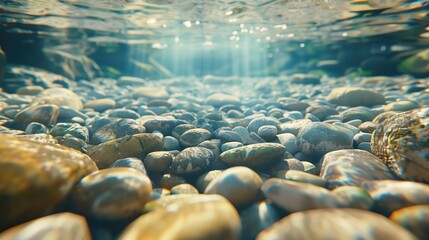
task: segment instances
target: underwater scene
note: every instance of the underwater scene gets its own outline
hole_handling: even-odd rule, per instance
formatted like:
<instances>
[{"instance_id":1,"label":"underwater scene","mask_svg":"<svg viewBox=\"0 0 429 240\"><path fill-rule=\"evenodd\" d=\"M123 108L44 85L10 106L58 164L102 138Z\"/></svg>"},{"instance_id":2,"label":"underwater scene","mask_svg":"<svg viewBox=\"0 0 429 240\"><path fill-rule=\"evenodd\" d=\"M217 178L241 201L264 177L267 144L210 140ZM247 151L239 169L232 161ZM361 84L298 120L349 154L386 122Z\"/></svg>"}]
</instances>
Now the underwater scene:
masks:
<instances>
[{"instance_id":1,"label":"underwater scene","mask_svg":"<svg viewBox=\"0 0 429 240\"><path fill-rule=\"evenodd\" d=\"M247 240L290 239L298 240L346 239L429 239L429 0L56 0L0 0L0 240L72 240L197 239Z\"/></svg>"}]
</instances>

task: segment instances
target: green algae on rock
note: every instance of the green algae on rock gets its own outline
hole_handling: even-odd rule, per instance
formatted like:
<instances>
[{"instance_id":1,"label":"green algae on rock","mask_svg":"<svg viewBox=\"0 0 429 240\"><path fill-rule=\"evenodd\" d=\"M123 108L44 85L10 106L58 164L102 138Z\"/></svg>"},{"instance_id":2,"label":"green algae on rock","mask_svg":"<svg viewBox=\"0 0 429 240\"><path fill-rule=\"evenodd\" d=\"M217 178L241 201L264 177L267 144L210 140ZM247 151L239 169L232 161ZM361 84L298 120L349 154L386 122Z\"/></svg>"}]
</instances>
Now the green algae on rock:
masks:
<instances>
[{"instance_id":1,"label":"green algae on rock","mask_svg":"<svg viewBox=\"0 0 429 240\"><path fill-rule=\"evenodd\" d=\"M40 143L7 135L1 134L0 149L0 210L1 214L0 223L0 229L39 217L55 209L66 197L74 185L82 178L92 172L97 170L95 163L87 156L75 150L65 147L56 145Z\"/></svg>"}]
</instances>

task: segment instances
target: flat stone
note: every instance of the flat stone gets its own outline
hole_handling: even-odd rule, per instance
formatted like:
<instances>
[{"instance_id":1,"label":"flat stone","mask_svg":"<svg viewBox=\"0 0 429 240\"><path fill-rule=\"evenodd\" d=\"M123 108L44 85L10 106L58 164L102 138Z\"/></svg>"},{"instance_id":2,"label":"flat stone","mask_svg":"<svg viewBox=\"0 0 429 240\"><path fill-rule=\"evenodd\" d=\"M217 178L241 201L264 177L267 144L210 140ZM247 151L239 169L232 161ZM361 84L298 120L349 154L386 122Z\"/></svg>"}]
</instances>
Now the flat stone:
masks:
<instances>
[{"instance_id":1,"label":"flat stone","mask_svg":"<svg viewBox=\"0 0 429 240\"><path fill-rule=\"evenodd\" d=\"M41 216L54 210L66 197L74 185L82 178L97 169L93 161L86 155L69 148L57 145L39 143L29 140L8 135L1 134L0 149L0 196L0 211L2 216L0 219L0 229L4 229L15 225Z\"/></svg>"},{"instance_id":2,"label":"flat stone","mask_svg":"<svg viewBox=\"0 0 429 240\"><path fill-rule=\"evenodd\" d=\"M50 215L27 222L14 227L0 233L0 239L7 240L30 240L51 239L56 236L70 240L91 240L91 235L86 221L84 217L71 213L59 213Z\"/></svg>"},{"instance_id":3,"label":"flat stone","mask_svg":"<svg viewBox=\"0 0 429 240\"><path fill-rule=\"evenodd\" d=\"M113 168L109 169L105 169L94 172L83 178L75 187L71 195L73 207L80 213L102 220L112 220L127 219L136 216L141 213L144 206L150 199L152 189L152 185L150 179L142 173L132 168Z\"/></svg>"},{"instance_id":4,"label":"flat stone","mask_svg":"<svg viewBox=\"0 0 429 240\"><path fill-rule=\"evenodd\" d=\"M250 169L246 167L233 167L224 171L218 176L209 183L204 192L206 194L218 194L223 196L231 202L235 207L240 208L248 206L251 204L256 202L260 193L260 188L263 182L257 173Z\"/></svg>"},{"instance_id":5,"label":"flat stone","mask_svg":"<svg viewBox=\"0 0 429 240\"><path fill-rule=\"evenodd\" d=\"M159 131L165 135L171 135L174 128L179 125L187 123L186 121L178 119L172 118L174 117L154 116L142 116L144 117L140 117L137 121L140 125L142 125L146 128L147 132Z\"/></svg>"},{"instance_id":6,"label":"flat stone","mask_svg":"<svg viewBox=\"0 0 429 240\"><path fill-rule=\"evenodd\" d=\"M360 107L356 107L348 109L340 113L340 117L341 115L343 119L343 121L349 121L353 120L358 119L362 121L370 121L377 115L373 113L370 108L359 106Z\"/></svg>"},{"instance_id":7,"label":"flat stone","mask_svg":"<svg viewBox=\"0 0 429 240\"><path fill-rule=\"evenodd\" d=\"M349 106L353 107L358 106L367 106L369 107L374 105L385 104L385 97L381 94L368 89L363 88L351 87L341 87L339 88L334 88L326 98L326 100L334 104L344 106Z\"/></svg>"},{"instance_id":8,"label":"flat stone","mask_svg":"<svg viewBox=\"0 0 429 240\"><path fill-rule=\"evenodd\" d=\"M281 161L286 150L284 146L280 144L274 143L259 143L236 148L224 152L219 156L222 162L229 166L244 166L255 169L260 168L268 167L273 164Z\"/></svg>"},{"instance_id":9,"label":"flat stone","mask_svg":"<svg viewBox=\"0 0 429 240\"><path fill-rule=\"evenodd\" d=\"M139 159L135 157L126 157L128 158L124 158L116 160L110 167L111 168L120 168L125 167L132 168L146 175L147 175L147 172L145 167L142 161Z\"/></svg>"},{"instance_id":10,"label":"flat stone","mask_svg":"<svg viewBox=\"0 0 429 240\"><path fill-rule=\"evenodd\" d=\"M263 231L257 236L256 240L281 239L311 239L315 240L330 239L391 239L418 240L415 236L408 231L384 217L378 214L363 210L355 209L319 209L296 213L287 216Z\"/></svg>"},{"instance_id":11,"label":"flat stone","mask_svg":"<svg viewBox=\"0 0 429 240\"><path fill-rule=\"evenodd\" d=\"M426 184L408 181L377 180L379 181L369 181L364 183L363 187L371 196L374 200L374 207L376 211L388 216L393 212L399 209L410 206L425 204L429 204L429 186Z\"/></svg>"},{"instance_id":12,"label":"flat stone","mask_svg":"<svg viewBox=\"0 0 429 240\"><path fill-rule=\"evenodd\" d=\"M119 159L129 157L137 157L143 159L149 153L155 151L159 151L163 149L162 139L153 134L143 133L128 136L110 141L95 146L88 151L88 154L94 161L100 169L107 168L114 162Z\"/></svg>"},{"instance_id":13,"label":"flat stone","mask_svg":"<svg viewBox=\"0 0 429 240\"><path fill-rule=\"evenodd\" d=\"M165 151L157 151L149 153L144 159L143 162L147 170L152 173L161 173L167 171L171 164L173 160L174 156L172 153Z\"/></svg>"},{"instance_id":14,"label":"flat stone","mask_svg":"<svg viewBox=\"0 0 429 240\"><path fill-rule=\"evenodd\" d=\"M198 190L193 186L191 184L187 184L187 183L185 184L181 184L177 185L172 188L171 189L170 193L171 195L184 194L199 194Z\"/></svg>"},{"instance_id":15,"label":"flat stone","mask_svg":"<svg viewBox=\"0 0 429 240\"><path fill-rule=\"evenodd\" d=\"M85 101L84 108L89 108L94 110L98 112L103 112L109 109L111 109L115 108L116 104L116 103L113 99L105 98L103 99L97 99L86 102Z\"/></svg>"},{"instance_id":16,"label":"flat stone","mask_svg":"<svg viewBox=\"0 0 429 240\"><path fill-rule=\"evenodd\" d=\"M99 128L94 130L95 124L91 125L93 130L91 136L90 143L95 145L120 138L129 135L143 133L147 130L136 121L131 119L113 119L108 121L108 123L104 125Z\"/></svg>"},{"instance_id":17,"label":"flat stone","mask_svg":"<svg viewBox=\"0 0 429 240\"><path fill-rule=\"evenodd\" d=\"M195 128L185 131L180 137L180 142L183 146L188 147L194 147L201 143L202 142L210 138L211 136L211 132L205 129L201 128Z\"/></svg>"},{"instance_id":18,"label":"flat stone","mask_svg":"<svg viewBox=\"0 0 429 240\"><path fill-rule=\"evenodd\" d=\"M146 98L151 100L154 99L167 99L170 97L168 92L165 90L159 87L151 87L147 86L143 87L139 87L133 90L132 96L133 98L137 98L141 97Z\"/></svg>"},{"instance_id":19,"label":"flat stone","mask_svg":"<svg viewBox=\"0 0 429 240\"><path fill-rule=\"evenodd\" d=\"M24 109L16 114L14 118L14 122L17 128L23 130L26 128L29 123L33 122L37 122L42 124L46 126L50 126L55 124L57 120L59 112L57 105L47 104L46 105L32 106Z\"/></svg>"},{"instance_id":20,"label":"flat stone","mask_svg":"<svg viewBox=\"0 0 429 240\"><path fill-rule=\"evenodd\" d=\"M241 103L239 98L234 96L222 93L214 93L206 98L205 103L205 104L214 106L215 107L220 107L226 105L240 105Z\"/></svg>"},{"instance_id":21,"label":"flat stone","mask_svg":"<svg viewBox=\"0 0 429 240\"><path fill-rule=\"evenodd\" d=\"M55 136L55 137L59 136L63 136L67 134L69 134L82 140L88 143L89 137L88 129L84 126L74 123L57 123L51 130L51 135Z\"/></svg>"},{"instance_id":22,"label":"flat stone","mask_svg":"<svg viewBox=\"0 0 429 240\"><path fill-rule=\"evenodd\" d=\"M68 89L62 88L51 88L43 91L38 95L34 103L35 105L50 104L56 105L59 107L63 106L67 106L73 109L78 110L82 110L83 108L83 104L78 95L77 95L72 91Z\"/></svg>"},{"instance_id":23,"label":"flat stone","mask_svg":"<svg viewBox=\"0 0 429 240\"><path fill-rule=\"evenodd\" d=\"M130 109L115 109L111 111L109 111L108 116L108 117L113 118L124 118L133 119L137 119L141 116L138 113Z\"/></svg>"},{"instance_id":24,"label":"flat stone","mask_svg":"<svg viewBox=\"0 0 429 240\"><path fill-rule=\"evenodd\" d=\"M392 102L388 104L384 107L384 111L386 112L391 111L398 111L402 112L403 111L407 111L418 108L419 106L416 102L412 101L395 101L397 102Z\"/></svg>"},{"instance_id":25,"label":"flat stone","mask_svg":"<svg viewBox=\"0 0 429 240\"><path fill-rule=\"evenodd\" d=\"M223 197L216 195L193 195L187 194L181 196L188 196L185 201L178 203L172 203L165 207L153 211L143 215L128 225L120 236L118 240L173 239L239 239L241 228L241 224L239 216L234 207Z\"/></svg>"},{"instance_id":26,"label":"flat stone","mask_svg":"<svg viewBox=\"0 0 429 240\"><path fill-rule=\"evenodd\" d=\"M268 126L264 125L265 126L261 126L258 130L257 133L260 137L266 141L271 141L275 139L278 132L277 127L269 125Z\"/></svg>"},{"instance_id":27,"label":"flat stone","mask_svg":"<svg viewBox=\"0 0 429 240\"><path fill-rule=\"evenodd\" d=\"M171 164L171 169L172 173L177 174L184 174L197 173L202 171L208 167L214 160L214 155L211 150L201 147L190 147L183 150L182 152L175 156Z\"/></svg>"},{"instance_id":28,"label":"flat stone","mask_svg":"<svg viewBox=\"0 0 429 240\"><path fill-rule=\"evenodd\" d=\"M429 218L426 216L429 216L429 205L419 205L407 207L394 211L390 217L391 220L405 228L411 232L420 239L426 239L428 236Z\"/></svg>"},{"instance_id":29,"label":"flat stone","mask_svg":"<svg viewBox=\"0 0 429 240\"><path fill-rule=\"evenodd\" d=\"M325 155L320 161L321 168L320 169L320 176L325 179L328 180L331 188L335 188L339 186L349 185L350 186L361 186L365 181L376 180L392 180L396 178L387 166L382 163L380 159L365 151L357 149L346 150L339 150L331 152Z\"/></svg>"},{"instance_id":30,"label":"flat stone","mask_svg":"<svg viewBox=\"0 0 429 240\"><path fill-rule=\"evenodd\" d=\"M32 96L37 95L44 90L44 88L40 86L26 86L18 88L18 89L16 93L20 95L27 95Z\"/></svg>"}]
</instances>

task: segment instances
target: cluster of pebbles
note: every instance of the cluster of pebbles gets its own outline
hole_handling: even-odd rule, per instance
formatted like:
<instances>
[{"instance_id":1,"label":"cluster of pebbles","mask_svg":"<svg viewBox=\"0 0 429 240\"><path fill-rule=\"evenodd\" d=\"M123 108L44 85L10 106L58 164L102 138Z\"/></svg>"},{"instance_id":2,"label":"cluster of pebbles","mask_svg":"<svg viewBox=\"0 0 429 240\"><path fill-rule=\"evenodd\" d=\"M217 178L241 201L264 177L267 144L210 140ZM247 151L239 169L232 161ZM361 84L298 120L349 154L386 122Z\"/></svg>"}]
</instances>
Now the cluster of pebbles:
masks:
<instances>
[{"instance_id":1,"label":"cluster of pebbles","mask_svg":"<svg viewBox=\"0 0 429 240\"><path fill-rule=\"evenodd\" d=\"M16 87L16 93L0 92L0 239L124 239L419 239L427 239L429 222L429 145L428 141L429 79L413 79L407 76L353 79L341 78L317 78L303 74L273 78L243 78L229 77L179 78L156 81L148 81L135 77L103 78L73 83L63 88L34 85Z\"/></svg>"}]
</instances>

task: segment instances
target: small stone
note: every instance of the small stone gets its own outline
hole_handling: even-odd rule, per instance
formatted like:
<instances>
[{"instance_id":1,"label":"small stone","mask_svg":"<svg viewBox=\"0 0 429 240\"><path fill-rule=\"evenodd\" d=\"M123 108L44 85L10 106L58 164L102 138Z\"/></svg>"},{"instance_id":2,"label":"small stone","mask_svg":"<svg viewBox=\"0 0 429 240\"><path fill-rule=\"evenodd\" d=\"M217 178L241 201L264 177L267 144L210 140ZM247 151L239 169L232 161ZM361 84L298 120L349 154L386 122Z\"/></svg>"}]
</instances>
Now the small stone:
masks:
<instances>
[{"instance_id":1,"label":"small stone","mask_svg":"<svg viewBox=\"0 0 429 240\"><path fill-rule=\"evenodd\" d=\"M181 153L174 157L171 165L171 169L172 173L177 174L184 174L197 173L202 171L208 167L214 160L214 154L209 149L201 147L192 147L184 149Z\"/></svg>"},{"instance_id":2,"label":"small stone","mask_svg":"<svg viewBox=\"0 0 429 240\"><path fill-rule=\"evenodd\" d=\"M211 181L218 177L222 172L222 170L212 170L208 172L207 172L202 175L198 177L195 185L199 192L204 193L205 190Z\"/></svg>"},{"instance_id":3,"label":"small stone","mask_svg":"<svg viewBox=\"0 0 429 240\"><path fill-rule=\"evenodd\" d=\"M220 107L226 105L240 105L240 99L234 96L222 93L214 93L206 98L205 103L207 105L211 105L215 107Z\"/></svg>"},{"instance_id":4,"label":"small stone","mask_svg":"<svg viewBox=\"0 0 429 240\"><path fill-rule=\"evenodd\" d=\"M222 153L220 156L222 162L229 166L246 166L250 168L255 169L267 167L277 162L281 161L286 150L284 146L276 143L261 143L257 144L254 144L232 149Z\"/></svg>"},{"instance_id":5,"label":"small stone","mask_svg":"<svg viewBox=\"0 0 429 240\"><path fill-rule=\"evenodd\" d=\"M197 128L194 125L190 124L181 124L176 126L175 126L173 130L172 131L172 136L178 139L180 139L180 136L185 132L191 129Z\"/></svg>"},{"instance_id":6,"label":"small stone","mask_svg":"<svg viewBox=\"0 0 429 240\"><path fill-rule=\"evenodd\" d=\"M313 85L320 84L320 78L317 76L309 74L305 74L297 73L291 76L290 82L293 84L308 84Z\"/></svg>"},{"instance_id":7,"label":"small stone","mask_svg":"<svg viewBox=\"0 0 429 240\"><path fill-rule=\"evenodd\" d=\"M367 106L369 107L374 105L385 104L385 97L381 94L368 89L363 88L351 87L341 87L339 88L334 88L326 98L330 102L337 105L354 107L359 106Z\"/></svg>"},{"instance_id":8,"label":"small stone","mask_svg":"<svg viewBox=\"0 0 429 240\"><path fill-rule=\"evenodd\" d=\"M280 124L281 132L284 133L290 133L296 136L298 133L300 129L309 124L313 122L312 121L308 119L298 119L300 120L287 121L289 122L282 123Z\"/></svg>"},{"instance_id":9,"label":"small stone","mask_svg":"<svg viewBox=\"0 0 429 240\"><path fill-rule=\"evenodd\" d=\"M198 190L193 186L190 184L180 184L178 185L177 185L172 188L171 189L170 193L171 195L184 194L199 194Z\"/></svg>"},{"instance_id":10,"label":"small stone","mask_svg":"<svg viewBox=\"0 0 429 240\"><path fill-rule=\"evenodd\" d=\"M165 151L156 151L150 153L145 157L143 161L144 165L149 172L154 173L161 173L167 171L171 164L173 160L174 156L172 153Z\"/></svg>"},{"instance_id":11,"label":"small stone","mask_svg":"<svg viewBox=\"0 0 429 240\"><path fill-rule=\"evenodd\" d=\"M156 116L144 116L137 119L138 123L146 128L147 132L151 132L158 131L164 134L165 135L172 135L172 132L175 127L179 125L187 123L187 122L183 120L179 120L172 117ZM181 136L177 137L178 138Z\"/></svg>"},{"instance_id":12,"label":"small stone","mask_svg":"<svg viewBox=\"0 0 429 240\"><path fill-rule=\"evenodd\" d=\"M89 137L88 129L85 127L75 123L57 123L51 130L51 135L56 136L54 137L63 136L67 134L68 134L80 139L88 143Z\"/></svg>"},{"instance_id":13,"label":"small stone","mask_svg":"<svg viewBox=\"0 0 429 240\"><path fill-rule=\"evenodd\" d=\"M73 109L77 110L81 110L83 109L83 105L78 95L75 94L75 93L68 89L62 88L51 88L45 90L38 95L37 100L33 103L37 105L48 104L56 105L59 107L63 106L67 106Z\"/></svg>"},{"instance_id":14,"label":"small stone","mask_svg":"<svg viewBox=\"0 0 429 240\"><path fill-rule=\"evenodd\" d=\"M41 86L24 86L19 88L16 93L20 95L27 95L32 96L37 95L43 91L45 89Z\"/></svg>"},{"instance_id":15,"label":"small stone","mask_svg":"<svg viewBox=\"0 0 429 240\"><path fill-rule=\"evenodd\" d=\"M341 203L342 207L349 208L353 208L367 210L371 210L373 205L374 201L371 197L367 191L359 187L353 186L340 186L331 191L332 195Z\"/></svg>"},{"instance_id":16,"label":"small stone","mask_svg":"<svg viewBox=\"0 0 429 240\"><path fill-rule=\"evenodd\" d=\"M115 108L116 104L116 103L113 99L105 98L103 99L97 99L89 101L84 104L84 108L89 108L94 110L98 112L103 112L109 109L111 109Z\"/></svg>"},{"instance_id":17,"label":"small stone","mask_svg":"<svg viewBox=\"0 0 429 240\"><path fill-rule=\"evenodd\" d=\"M216 138L220 139L221 141L225 143L228 142L238 142L242 143L243 141L243 140L239 133L236 132L231 130L222 130L218 132Z\"/></svg>"},{"instance_id":18,"label":"small stone","mask_svg":"<svg viewBox=\"0 0 429 240\"><path fill-rule=\"evenodd\" d=\"M241 239L255 239L259 232L267 228L282 218L277 208L272 204L264 201L252 205L252 206L240 212L240 217L242 224Z\"/></svg>"},{"instance_id":19,"label":"small stone","mask_svg":"<svg viewBox=\"0 0 429 240\"><path fill-rule=\"evenodd\" d=\"M186 147L194 147L201 143L202 142L210 138L211 134L211 132L205 129L199 128L196 128L185 131L180 137L180 143Z\"/></svg>"},{"instance_id":20,"label":"small stone","mask_svg":"<svg viewBox=\"0 0 429 240\"><path fill-rule=\"evenodd\" d=\"M181 148L179 140L171 136L167 136L163 138L163 140L164 150L169 151L176 150L180 150Z\"/></svg>"},{"instance_id":21,"label":"small stone","mask_svg":"<svg viewBox=\"0 0 429 240\"><path fill-rule=\"evenodd\" d=\"M7 240L37 240L44 239L65 238L69 240L91 240L91 235L86 221L84 217L71 213L58 213L33 220L19 225L0 233L0 239Z\"/></svg>"},{"instance_id":22,"label":"small stone","mask_svg":"<svg viewBox=\"0 0 429 240\"><path fill-rule=\"evenodd\" d=\"M259 117L261 118L256 118L251 121L248 125L247 128L249 132L252 132L257 133L259 128L263 126L274 126L278 129L280 129L279 124L280 126L280 122L276 119L271 117Z\"/></svg>"},{"instance_id":23,"label":"small stone","mask_svg":"<svg viewBox=\"0 0 429 240\"><path fill-rule=\"evenodd\" d=\"M41 133L42 134L46 134L48 133L48 129L43 124L35 122L30 122L25 129L25 134L37 134Z\"/></svg>"},{"instance_id":24,"label":"small stone","mask_svg":"<svg viewBox=\"0 0 429 240\"><path fill-rule=\"evenodd\" d=\"M42 124L46 126L50 126L55 124L57 120L59 112L57 106L53 105L41 105L37 106L33 106L25 109L17 113L13 120L15 124L18 129L23 130L32 122L37 122Z\"/></svg>"},{"instance_id":25,"label":"small stone","mask_svg":"<svg viewBox=\"0 0 429 240\"><path fill-rule=\"evenodd\" d=\"M297 182L307 183L325 188L327 188L329 184L328 181L318 176L313 175L305 172L304 171L294 170L290 170L283 171L283 175L277 174L276 173L276 177L282 179L289 180Z\"/></svg>"},{"instance_id":26,"label":"small stone","mask_svg":"<svg viewBox=\"0 0 429 240\"><path fill-rule=\"evenodd\" d=\"M133 98L137 98L141 97L146 98L151 100L154 99L167 99L170 97L167 91L161 88L157 87L138 87L133 91L132 96Z\"/></svg>"},{"instance_id":27,"label":"small stone","mask_svg":"<svg viewBox=\"0 0 429 240\"><path fill-rule=\"evenodd\" d=\"M412 206L404 208L394 211L390 217L390 219L405 228L411 232L420 239L425 239L428 237L429 217L428 219L429 213L429 205L418 205L416 206Z\"/></svg>"},{"instance_id":28,"label":"small stone","mask_svg":"<svg viewBox=\"0 0 429 240\"><path fill-rule=\"evenodd\" d=\"M159 187L164 188L169 190L173 188L175 186L182 184L187 183L186 179L180 176L173 174L163 174L159 180L159 184L158 182Z\"/></svg>"},{"instance_id":29,"label":"small stone","mask_svg":"<svg viewBox=\"0 0 429 240\"><path fill-rule=\"evenodd\" d=\"M292 155L297 154L295 153L299 152L299 149L296 143L296 136L290 133L283 133L277 135L278 142L284 146L285 146L286 150Z\"/></svg>"},{"instance_id":30,"label":"small stone","mask_svg":"<svg viewBox=\"0 0 429 240\"><path fill-rule=\"evenodd\" d=\"M122 76L117 80L116 84L119 86L140 86L145 84L145 83L144 79L138 77L128 76Z\"/></svg>"},{"instance_id":31,"label":"small stone","mask_svg":"<svg viewBox=\"0 0 429 240\"><path fill-rule=\"evenodd\" d=\"M320 105L315 105L317 106L312 106L308 107L305 111L306 113L310 113L312 114L322 121L327 120L328 117L339 114L337 110L334 108L330 106Z\"/></svg>"},{"instance_id":32,"label":"small stone","mask_svg":"<svg viewBox=\"0 0 429 240\"><path fill-rule=\"evenodd\" d=\"M367 142L369 143L371 140L371 134L367 133L359 133L353 136L354 143L355 142L358 146L360 143Z\"/></svg>"},{"instance_id":33,"label":"small stone","mask_svg":"<svg viewBox=\"0 0 429 240\"><path fill-rule=\"evenodd\" d=\"M86 153L88 144L83 140L79 138L77 138L69 134L66 134L66 135L59 137L57 137L59 143L64 146L75 149L82 152Z\"/></svg>"},{"instance_id":34,"label":"small stone","mask_svg":"<svg viewBox=\"0 0 429 240\"><path fill-rule=\"evenodd\" d=\"M95 145L117 139L128 135L132 135L142 133L143 133L147 130L136 121L131 119L106 119L107 123L102 126L98 128L95 122L93 123L92 128L92 132L91 136L90 143Z\"/></svg>"},{"instance_id":35,"label":"small stone","mask_svg":"<svg viewBox=\"0 0 429 240\"><path fill-rule=\"evenodd\" d=\"M312 239L316 240L329 239L389 239L418 240L415 236L408 231L378 214L364 210L356 209L318 209L308 211L290 214L263 231L257 236L256 240L281 239Z\"/></svg>"},{"instance_id":36,"label":"small stone","mask_svg":"<svg viewBox=\"0 0 429 240\"><path fill-rule=\"evenodd\" d=\"M320 169L320 176L329 181L331 187L333 188L346 185L353 186L361 186L365 181L376 180L391 180L395 179L394 174L375 156L365 151L356 149L351 149L349 150L345 149L331 152L325 155L320 161L321 168Z\"/></svg>"},{"instance_id":37,"label":"small stone","mask_svg":"<svg viewBox=\"0 0 429 240\"><path fill-rule=\"evenodd\" d=\"M124 158L116 160L110 167L111 168L120 168L125 167L132 168L146 175L147 175L147 173L146 169L141 160L135 157L126 157L128 158Z\"/></svg>"},{"instance_id":38,"label":"small stone","mask_svg":"<svg viewBox=\"0 0 429 240\"><path fill-rule=\"evenodd\" d=\"M101 220L113 220L126 219L135 216L141 212L144 206L150 199L152 189L152 185L150 179L142 173L132 168L111 168L97 171L83 178L74 189L71 196L73 207L79 212L87 216L91 216Z\"/></svg>"},{"instance_id":39,"label":"small stone","mask_svg":"<svg viewBox=\"0 0 429 240\"><path fill-rule=\"evenodd\" d=\"M257 173L250 169L246 167L233 167L224 171L218 176L209 183L204 192L206 194L218 194L223 196L231 202L235 207L240 208L248 206L258 200L258 197L260 193L260 188L263 182Z\"/></svg>"},{"instance_id":40,"label":"small stone","mask_svg":"<svg viewBox=\"0 0 429 240\"><path fill-rule=\"evenodd\" d=\"M113 118L124 118L133 119L137 119L141 116L139 114L134 111L130 109L115 109L111 111L110 111L108 115L108 117Z\"/></svg>"},{"instance_id":41,"label":"small stone","mask_svg":"<svg viewBox=\"0 0 429 240\"><path fill-rule=\"evenodd\" d=\"M388 104L384 107L384 111L386 112L393 111L398 111L400 112L407 111L418 108L419 106L416 102L412 101L399 101L395 102L392 102Z\"/></svg>"},{"instance_id":42,"label":"small stone","mask_svg":"<svg viewBox=\"0 0 429 240\"><path fill-rule=\"evenodd\" d=\"M258 130L257 134L266 141L271 141L276 138L277 132L277 128L275 126L271 126L269 125L267 126L261 126Z\"/></svg>"},{"instance_id":43,"label":"small stone","mask_svg":"<svg viewBox=\"0 0 429 240\"><path fill-rule=\"evenodd\" d=\"M149 153L155 151L159 151L163 149L162 140L154 134L142 133L128 136L110 141L95 146L88 151L88 155L92 158L99 168L101 169L109 167L112 163L119 159L129 157L137 157L141 159L145 157Z\"/></svg>"},{"instance_id":44,"label":"small stone","mask_svg":"<svg viewBox=\"0 0 429 240\"><path fill-rule=\"evenodd\" d=\"M227 142L221 145L221 152L223 152L236 148L244 146L241 142Z\"/></svg>"},{"instance_id":45,"label":"small stone","mask_svg":"<svg viewBox=\"0 0 429 240\"><path fill-rule=\"evenodd\" d=\"M377 127L379 125L374 122L368 121L366 122L364 122L358 126L359 130L365 133L369 133L372 134L372 133Z\"/></svg>"}]
</instances>

